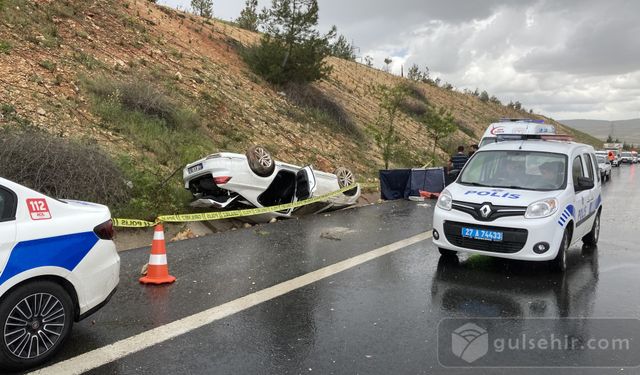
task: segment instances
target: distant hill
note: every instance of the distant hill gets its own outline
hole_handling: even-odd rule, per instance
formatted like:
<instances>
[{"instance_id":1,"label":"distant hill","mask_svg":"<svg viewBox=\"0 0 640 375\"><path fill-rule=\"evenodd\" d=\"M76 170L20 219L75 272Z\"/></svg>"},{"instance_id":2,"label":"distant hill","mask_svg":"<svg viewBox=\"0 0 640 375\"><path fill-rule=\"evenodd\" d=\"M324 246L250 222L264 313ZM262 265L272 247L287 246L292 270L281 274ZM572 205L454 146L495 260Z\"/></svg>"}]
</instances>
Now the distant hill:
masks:
<instances>
[{"instance_id":1,"label":"distant hill","mask_svg":"<svg viewBox=\"0 0 640 375\"><path fill-rule=\"evenodd\" d=\"M636 119L632 119L619 121L592 120L582 119L561 120L558 122L586 133L604 141L611 134L614 139L617 138L621 141L629 143L640 144L640 118Z\"/></svg>"}]
</instances>

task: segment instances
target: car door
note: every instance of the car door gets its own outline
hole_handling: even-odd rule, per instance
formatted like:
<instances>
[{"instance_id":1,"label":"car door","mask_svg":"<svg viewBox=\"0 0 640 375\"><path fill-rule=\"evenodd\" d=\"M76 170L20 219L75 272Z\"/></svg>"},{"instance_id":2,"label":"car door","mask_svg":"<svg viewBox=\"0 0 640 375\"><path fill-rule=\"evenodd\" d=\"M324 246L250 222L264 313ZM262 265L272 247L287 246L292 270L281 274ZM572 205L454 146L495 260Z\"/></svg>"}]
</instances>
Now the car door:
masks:
<instances>
[{"instance_id":1,"label":"car door","mask_svg":"<svg viewBox=\"0 0 640 375\"><path fill-rule=\"evenodd\" d=\"M15 245L16 237L16 220L17 198L14 192L3 186L0 186L0 276L3 271L12 250Z\"/></svg>"},{"instance_id":2,"label":"car door","mask_svg":"<svg viewBox=\"0 0 640 375\"><path fill-rule=\"evenodd\" d=\"M579 178L587 177L586 175L584 163L581 155L576 154L572 163L572 174L573 186L575 194L574 202L575 212L575 228L573 236L573 241L580 238L585 234L584 230L585 226L583 220L586 216L587 206L590 193L588 190L579 191Z\"/></svg>"},{"instance_id":3,"label":"car door","mask_svg":"<svg viewBox=\"0 0 640 375\"><path fill-rule=\"evenodd\" d=\"M594 184L593 188L589 190L588 199L587 216L585 222L587 228L586 232L589 232L593 225L595 214L600 203L601 196L600 195L602 181L594 154L589 153L583 153L583 160L585 160L585 166L587 174L591 177Z\"/></svg>"},{"instance_id":4,"label":"car door","mask_svg":"<svg viewBox=\"0 0 640 375\"><path fill-rule=\"evenodd\" d=\"M312 196L316 189L316 178L314 172L310 166L306 166L296 173L296 200L299 201L308 199Z\"/></svg>"}]
</instances>

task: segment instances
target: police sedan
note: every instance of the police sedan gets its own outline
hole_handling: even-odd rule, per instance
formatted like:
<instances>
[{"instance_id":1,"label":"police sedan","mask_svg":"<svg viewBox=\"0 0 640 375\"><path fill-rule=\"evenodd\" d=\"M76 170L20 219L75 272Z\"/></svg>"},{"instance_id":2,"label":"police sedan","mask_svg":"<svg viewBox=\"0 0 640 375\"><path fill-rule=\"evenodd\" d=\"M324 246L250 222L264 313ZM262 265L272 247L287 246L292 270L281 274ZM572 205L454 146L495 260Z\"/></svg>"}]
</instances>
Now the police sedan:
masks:
<instances>
[{"instance_id":1,"label":"police sedan","mask_svg":"<svg viewBox=\"0 0 640 375\"><path fill-rule=\"evenodd\" d=\"M107 303L114 292L119 280L120 260L112 239L113 231L109 209L103 205L69 200L57 200L0 177L0 368L12 370L23 369L39 365L53 356L70 333L73 322L85 318Z\"/></svg>"}]
</instances>

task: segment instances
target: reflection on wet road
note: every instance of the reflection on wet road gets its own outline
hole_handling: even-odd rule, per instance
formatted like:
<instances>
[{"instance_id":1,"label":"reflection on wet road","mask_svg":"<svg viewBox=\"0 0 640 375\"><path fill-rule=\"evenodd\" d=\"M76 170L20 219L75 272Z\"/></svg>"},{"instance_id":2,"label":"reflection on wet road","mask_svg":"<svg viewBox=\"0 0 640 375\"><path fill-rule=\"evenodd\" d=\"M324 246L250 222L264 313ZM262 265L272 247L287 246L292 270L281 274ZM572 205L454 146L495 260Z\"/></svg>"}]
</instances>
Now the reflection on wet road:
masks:
<instances>
[{"instance_id":1,"label":"reflection on wet road","mask_svg":"<svg viewBox=\"0 0 640 375\"><path fill-rule=\"evenodd\" d=\"M605 186L600 245L597 249L571 248L569 255L569 268L565 275L550 273L546 265L464 255L457 261L442 259L428 240L407 247L296 290L176 338L125 357L89 372L99 374L231 373L236 374L337 373L393 374L398 373L435 373L512 374L514 369L500 368L468 370L442 367L438 362L437 327L442 318L505 318L504 325L515 329L524 324L521 318L595 317L608 318L640 318L638 231L640 200L640 179L636 164L613 169L612 181ZM58 360L71 357L307 273L430 229L432 208L402 201L291 221L169 245L169 256L172 273L179 277L178 284L164 288L146 288L132 282L147 253L144 249L123 253L123 286L110 305L90 320L76 325L73 336ZM598 327L588 321L561 322L550 320L559 333L581 336ZM564 373L620 374L620 367L604 369L517 369L518 374ZM578 364L582 354L556 351L537 359L539 367L552 360ZM329 230L337 234L338 240L321 236ZM637 374L638 368L621 371Z\"/></svg>"}]
</instances>

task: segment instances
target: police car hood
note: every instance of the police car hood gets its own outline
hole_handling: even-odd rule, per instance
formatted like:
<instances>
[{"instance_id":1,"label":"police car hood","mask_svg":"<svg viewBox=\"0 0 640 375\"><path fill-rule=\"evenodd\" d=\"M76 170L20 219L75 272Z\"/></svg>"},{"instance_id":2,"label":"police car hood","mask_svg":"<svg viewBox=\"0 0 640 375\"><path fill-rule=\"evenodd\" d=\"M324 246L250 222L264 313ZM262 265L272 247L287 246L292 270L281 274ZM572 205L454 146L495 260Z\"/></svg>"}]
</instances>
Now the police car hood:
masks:
<instances>
[{"instance_id":1,"label":"police car hood","mask_svg":"<svg viewBox=\"0 0 640 375\"><path fill-rule=\"evenodd\" d=\"M489 202L494 205L509 206L519 206L524 207L536 201L556 196L559 192L555 191L540 191L505 188L495 188L471 186L462 185L457 183L453 183L446 188L451 194L454 201L475 203L479 204Z\"/></svg>"}]
</instances>

